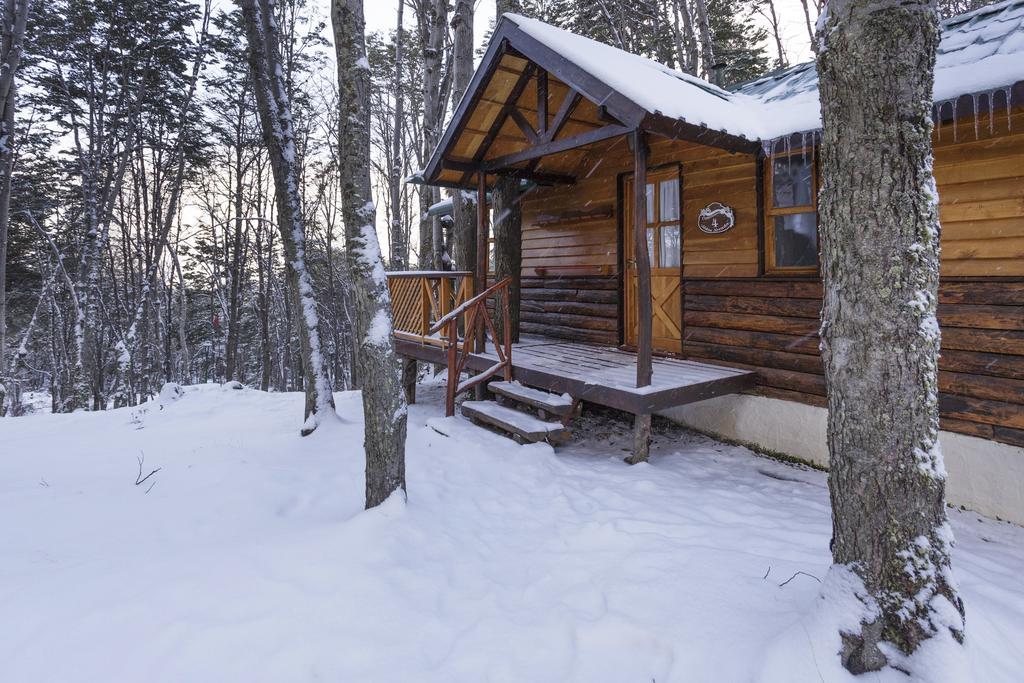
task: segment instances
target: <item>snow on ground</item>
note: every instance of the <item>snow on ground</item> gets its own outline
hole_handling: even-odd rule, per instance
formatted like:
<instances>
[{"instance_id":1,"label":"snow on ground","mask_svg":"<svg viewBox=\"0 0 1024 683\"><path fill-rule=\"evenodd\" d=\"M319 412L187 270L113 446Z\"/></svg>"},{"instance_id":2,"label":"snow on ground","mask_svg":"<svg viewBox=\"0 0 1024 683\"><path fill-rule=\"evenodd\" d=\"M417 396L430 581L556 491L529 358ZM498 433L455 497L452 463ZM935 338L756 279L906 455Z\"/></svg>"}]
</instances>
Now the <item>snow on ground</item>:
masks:
<instances>
[{"instance_id":1,"label":"snow on ground","mask_svg":"<svg viewBox=\"0 0 1024 683\"><path fill-rule=\"evenodd\" d=\"M376 511L364 512L359 394L336 395L343 422L328 421L312 437L300 438L302 395L190 386L179 400L99 414L41 415L0 421L0 681L401 681L827 681L848 679L837 667L834 634L813 629L819 584L828 566L830 529L825 474L754 456L749 451L665 426L656 434L651 464L630 467L620 462L631 437L624 425L602 415L580 424L576 443L555 453L545 445L523 446L440 413L441 390L425 386L410 414L407 505L394 497ZM967 605L968 661L979 682L1017 681L1024 666L1024 528L955 512L955 567ZM142 475L160 470L136 487L142 455ZM908 680L893 673L865 680Z\"/></svg>"}]
</instances>

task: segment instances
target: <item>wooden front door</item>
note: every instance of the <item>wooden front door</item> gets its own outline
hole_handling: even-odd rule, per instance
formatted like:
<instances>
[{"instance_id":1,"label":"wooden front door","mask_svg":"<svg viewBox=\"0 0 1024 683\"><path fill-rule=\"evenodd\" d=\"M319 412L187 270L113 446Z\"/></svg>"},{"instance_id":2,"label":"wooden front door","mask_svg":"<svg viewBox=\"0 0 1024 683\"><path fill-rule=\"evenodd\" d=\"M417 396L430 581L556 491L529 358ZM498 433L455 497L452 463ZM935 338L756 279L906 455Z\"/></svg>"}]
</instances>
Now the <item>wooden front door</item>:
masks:
<instances>
[{"instance_id":1,"label":"wooden front door","mask_svg":"<svg viewBox=\"0 0 1024 683\"><path fill-rule=\"evenodd\" d=\"M648 252L651 264L652 334L653 349L657 351L679 353L681 349L682 329L682 267L681 182L678 167L674 166L669 169L648 172L646 199L647 211L646 224ZM625 268L624 333L626 345L635 347L637 340L637 275L634 256L633 221L633 178L629 175L626 179L623 193L624 259Z\"/></svg>"}]
</instances>

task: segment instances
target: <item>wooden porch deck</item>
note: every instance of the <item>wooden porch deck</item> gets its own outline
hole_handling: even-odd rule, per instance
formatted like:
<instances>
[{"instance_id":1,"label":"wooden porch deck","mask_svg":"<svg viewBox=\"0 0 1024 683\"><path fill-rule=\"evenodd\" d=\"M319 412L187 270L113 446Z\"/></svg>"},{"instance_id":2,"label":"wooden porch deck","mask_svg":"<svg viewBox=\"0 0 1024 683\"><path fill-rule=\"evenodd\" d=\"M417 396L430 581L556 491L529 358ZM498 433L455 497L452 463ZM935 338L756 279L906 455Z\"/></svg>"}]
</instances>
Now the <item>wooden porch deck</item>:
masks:
<instances>
[{"instance_id":1,"label":"wooden porch deck","mask_svg":"<svg viewBox=\"0 0 1024 683\"><path fill-rule=\"evenodd\" d=\"M756 385L755 372L686 360L654 357L651 386L635 388L637 355L633 353L614 348L536 336L524 337L521 342L512 346L512 377L523 384L558 393L567 393L574 398L639 415L740 391ZM395 337L396 353L410 358L445 365L447 360L445 351L437 346ZM497 357L491 353L469 354L466 366L469 370L482 371L493 366Z\"/></svg>"}]
</instances>

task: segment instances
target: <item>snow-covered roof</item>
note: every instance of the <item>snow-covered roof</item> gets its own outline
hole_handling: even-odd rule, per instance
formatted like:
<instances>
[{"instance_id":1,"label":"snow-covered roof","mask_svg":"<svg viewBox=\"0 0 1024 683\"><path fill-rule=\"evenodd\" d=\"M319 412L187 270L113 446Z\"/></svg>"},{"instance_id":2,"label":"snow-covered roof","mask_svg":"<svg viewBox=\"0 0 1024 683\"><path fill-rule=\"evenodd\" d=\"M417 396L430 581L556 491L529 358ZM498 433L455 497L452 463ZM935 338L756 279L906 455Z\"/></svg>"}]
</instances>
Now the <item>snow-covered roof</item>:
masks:
<instances>
[{"instance_id":1,"label":"snow-covered roof","mask_svg":"<svg viewBox=\"0 0 1024 683\"><path fill-rule=\"evenodd\" d=\"M941 22L941 39L937 50L933 99L939 104L967 95L1005 89L1024 79L1024 0L1006 0ZM821 128L818 94L818 80L815 63L801 64L739 86L734 92L757 100L766 114L787 116L790 129L779 132L783 133Z\"/></svg>"},{"instance_id":2,"label":"snow-covered roof","mask_svg":"<svg viewBox=\"0 0 1024 683\"><path fill-rule=\"evenodd\" d=\"M520 29L648 112L750 140L769 140L797 132L815 130L821 128L817 73L813 62L801 64L728 90L654 61L535 20L512 14L504 15ZM937 104L965 95L1001 90L1024 80L1024 0L1007 0L941 22L942 35L936 59L934 97Z\"/></svg>"}]
</instances>

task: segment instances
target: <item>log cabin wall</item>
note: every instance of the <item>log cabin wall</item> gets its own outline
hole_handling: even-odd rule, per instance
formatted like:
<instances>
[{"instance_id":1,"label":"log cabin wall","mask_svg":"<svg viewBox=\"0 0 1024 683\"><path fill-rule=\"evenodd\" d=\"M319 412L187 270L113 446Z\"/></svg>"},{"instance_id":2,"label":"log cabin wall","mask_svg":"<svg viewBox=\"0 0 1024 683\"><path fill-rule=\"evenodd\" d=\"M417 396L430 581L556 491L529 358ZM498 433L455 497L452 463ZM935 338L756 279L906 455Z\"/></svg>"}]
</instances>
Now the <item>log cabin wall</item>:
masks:
<instances>
[{"instance_id":1,"label":"log cabin wall","mask_svg":"<svg viewBox=\"0 0 1024 683\"><path fill-rule=\"evenodd\" d=\"M937 127L934 173L938 184L943 235L939 319L943 337L940 364L941 428L1024 447L1024 109L1018 107L1009 118L1005 111L983 116ZM683 190L683 335L678 352L687 357L759 370L761 381L757 394L824 407L825 387L817 335L821 298L820 278L766 276L761 261L762 228L758 219L758 162L753 156L728 153L694 144L652 138L650 167L680 164ZM575 186L536 189L523 199L523 332L612 344L622 341L620 255L621 177L631 171L631 157L624 144L585 158ZM696 212L714 200L734 207L737 225L722 235L707 235L696 229Z\"/></svg>"}]
</instances>

